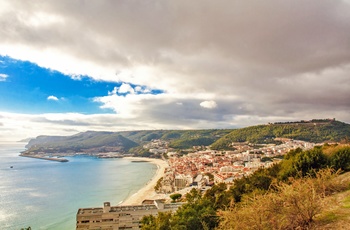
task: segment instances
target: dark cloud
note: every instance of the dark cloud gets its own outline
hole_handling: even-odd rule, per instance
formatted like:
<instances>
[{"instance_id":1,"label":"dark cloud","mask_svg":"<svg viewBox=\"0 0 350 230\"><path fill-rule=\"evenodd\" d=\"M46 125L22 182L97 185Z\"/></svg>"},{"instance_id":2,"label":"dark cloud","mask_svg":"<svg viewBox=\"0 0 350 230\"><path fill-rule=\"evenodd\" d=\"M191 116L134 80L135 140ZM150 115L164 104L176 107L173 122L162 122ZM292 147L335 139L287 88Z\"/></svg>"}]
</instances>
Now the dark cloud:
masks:
<instances>
[{"instance_id":1,"label":"dark cloud","mask_svg":"<svg viewBox=\"0 0 350 230\"><path fill-rule=\"evenodd\" d=\"M77 59L93 63L101 68L108 67L118 72L127 69L135 70L139 66L146 66L152 70L148 75L135 71L129 76L115 75L115 80L137 83L164 90L165 95L172 95L170 100L149 99L129 102L136 104L143 100L144 103L134 116L146 122L155 122L184 125L190 121L193 126L202 125L204 121L219 125L223 122L235 121L235 117L251 116L265 121L269 119L294 117L310 119L318 115L338 118L350 122L347 112L350 108L350 8L348 1L332 0L320 0L316 2L309 0L283 1L278 0L254 1L205 0L201 1L169 0L161 1L155 0L147 1L139 0L117 1L112 0L90 1L77 0L47 1L29 1L12 0L6 2L10 7L0 17L1 36L0 44L20 44L40 49L57 49ZM217 103L218 107L207 111L199 105L202 101L195 96L199 93L213 94L212 99ZM35 21L46 15L52 15L52 24L35 25ZM65 120L58 123L82 126L88 124ZM177 104L179 93L188 95L181 105Z\"/></svg>"}]
</instances>

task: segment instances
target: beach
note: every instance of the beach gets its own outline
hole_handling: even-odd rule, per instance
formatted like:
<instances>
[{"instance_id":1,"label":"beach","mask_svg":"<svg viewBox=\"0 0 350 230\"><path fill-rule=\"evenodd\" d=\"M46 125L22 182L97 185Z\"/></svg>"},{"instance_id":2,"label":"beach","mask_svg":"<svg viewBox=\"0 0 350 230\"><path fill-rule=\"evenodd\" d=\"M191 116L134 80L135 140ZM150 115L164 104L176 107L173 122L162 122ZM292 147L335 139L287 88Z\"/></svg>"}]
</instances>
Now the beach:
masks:
<instances>
[{"instance_id":1,"label":"beach","mask_svg":"<svg viewBox=\"0 0 350 230\"><path fill-rule=\"evenodd\" d=\"M168 163L166 161L159 159L150 158L136 157L124 157L124 159L127 159L131 161L146 161L150 163L156 164L158 168L155 175L153 177L147 184L136 193L132 195L122 202L121 203L120 205L137 205L141 204L143 200L148 199L154 200L155 199L169 199L169 195L163 194L157 194L154 189L155 186L160 178L164 176L165 168L169 167Z\"/></svg>"}]
</instances>

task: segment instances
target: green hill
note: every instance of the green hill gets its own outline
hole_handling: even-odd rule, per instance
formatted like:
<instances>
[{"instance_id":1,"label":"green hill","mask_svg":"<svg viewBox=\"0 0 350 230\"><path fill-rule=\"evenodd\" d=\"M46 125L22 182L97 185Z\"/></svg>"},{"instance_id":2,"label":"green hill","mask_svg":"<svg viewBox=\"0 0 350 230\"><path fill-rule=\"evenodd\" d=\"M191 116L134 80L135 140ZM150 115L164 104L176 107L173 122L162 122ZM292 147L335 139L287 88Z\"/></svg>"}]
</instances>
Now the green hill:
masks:
<instances>
[{"instance_id":1,"label":"green hill","mask_svg":"<svg viewBox=\"0 0 350 230\"><path fill-rule=\"evenodd\" d=\"M169 147L171 147L177 149L184 149L191 148L194 146L208 146L210 145L223 136L231 132L233 130L192 130L188 131L176 132L174 131L168 134L166 134L162 137L166 136L167 138L174 137L173 139L168 139L170 140Z\"/></svg>"},{"instance_id":2,"label":"green hill","mask_svg":"<svg viewBox=\"0 0 350 230\"><path fill-rule=\"evenodd\" d=\"M35 139L31 139L27 145L28 150L26 152L38 153L39 152L61 153L76 152L103 152L116 151L124 153L129 151L131 149L135 150L135 147L142 150L142 145L154 139L159 139L170 142L169 146L176 149L190 148L194 146L203 145L209 145L232 130L142 130L140 131L105 132L99 132L91 131L80 133L70 136L39 136Z\"/></svg>"},{"instance_id":3,"label":"green hill","mask_svg":"<svg viewBox=\"0 0 350 230\"><path fill-rule=\"evenodd\" d=\"M218 130L213 129L207 130L149 130L133 131L111 132L101 132L89 131L70 136L41 136L30 140L27 146L29 152L37 153L40 152L63 153L72 152L107 152L111 151L125 153L132 149L131 153L135 153L135 149L140 149L136 152L148 150L141 149L143 145L154 139L159 139L169 142L168 146L175 149L187 149L196 146L207 146L211 145L212 149L221 150L232 148L232 142L248 142L257 144L268 143L275 143L275 137L285 138L289 138L313 142L335 141L337 142L349 139L350 135L350 125L342 122L327 119L325 120L316 120L296 122L275 123L273 124L253 126L234 130L230 129Z\"/></svg>"},{"instance_id":4,"label":"green hill","mask_svg":"<svg viewBox=\"0 0 350 230\"><path fill-rule=\"evenodd\" d=\"M318 143L329 141L339 142L350 137L350 125L333 119L315 120L308 121L276 123L265 125L260 125L234 130L232 132L221 138L211 145L212 149L229 149L232 142L247 142L256 144L273 143L275 142L274 138L288 138L307 141L309 142Z\"/></svg>"},{"instance_id":5,"label":"green hill","mask_svg":"<svg viewBox=\"0 0 350 230\"><path fill-rule=\"evenodd\" d=\"M42 152L60 153L73 152L83 152L87 150L94 152L99 152L118 151L123 152L127 151L131 148L138 146L137 143L123 136L118 133L108 132L97 132L90 131L81 133L71 136L40 136L36 138L31 140L26 147L28 148L28 152L35 152L33 153Z\"/></svg>"},{"instance_id":6,"label":"green hill","mask_svg":"<svg viewBox=\"0 0 350 230\"><path fill-rule=\"evenodd\" d=\"M226 129L222 130L214 129L208 130L161 130L127 131L119 132L120 134L137 143L141 145L150 141L153 139L158 139L170 142L169 143L169 147L177 149L193 148L191 147L195 146L199 146L203 145L207 146L213 143L220 138L232 131L232 129Z\"/></svg>"}]
</instances>

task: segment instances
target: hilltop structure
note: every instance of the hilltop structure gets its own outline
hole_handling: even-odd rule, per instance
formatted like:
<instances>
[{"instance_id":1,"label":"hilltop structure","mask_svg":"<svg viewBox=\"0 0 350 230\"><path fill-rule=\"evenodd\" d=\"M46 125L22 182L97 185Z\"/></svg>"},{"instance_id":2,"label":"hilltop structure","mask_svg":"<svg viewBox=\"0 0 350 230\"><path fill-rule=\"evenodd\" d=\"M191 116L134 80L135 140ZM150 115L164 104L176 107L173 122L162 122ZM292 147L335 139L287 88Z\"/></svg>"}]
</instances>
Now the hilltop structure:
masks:
<instances>
[{"instance_id":1,"label":"hilltop structure","mask_svg":"<svg viewBox=\"0 0 350 230\"><path fill-rule=\"evenodd\" d=\"M150 215L156 216L160 212L174 212L184 203L166 203L162 200L144 200L141 205L112 206L110 206L110 202L105 202L103 208L80 208L77 213L76 220L77 220L76 229L79 230L98 229L105 230L134 229L141 229L140 222L143 216Z\"/></svg>"}]
</instances>

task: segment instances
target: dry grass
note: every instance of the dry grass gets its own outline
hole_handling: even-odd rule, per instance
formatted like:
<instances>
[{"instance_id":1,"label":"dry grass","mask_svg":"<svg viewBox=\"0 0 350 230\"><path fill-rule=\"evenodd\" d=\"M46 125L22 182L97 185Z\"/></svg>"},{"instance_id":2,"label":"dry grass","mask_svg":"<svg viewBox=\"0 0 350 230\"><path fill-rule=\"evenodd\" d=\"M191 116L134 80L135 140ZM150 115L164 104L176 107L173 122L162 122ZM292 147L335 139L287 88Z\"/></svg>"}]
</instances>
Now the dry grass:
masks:
<instances>
[{"instance_id":1,"label":"dry grass","mask_svg":"<svg viewBox=\"0 0 350 230\"><path fill-rule=\"evenodd\" d=\"M339 176L339 172L335 173L329 169L319 172L316 178L294 179L291 184L281 183L274 185L278 192L272 192L262 195L260 194L247 197L239 204L228 211L224 211L220 213L222 220L218 229L262 229L300 229L319 229L323 230L330 229L350 229L350 190L345 190L349 188L350 177L350 173L344 174Z\"/></svg>"},{"instance_id":2,"label":"dry grass","mask_svg":"<svg viewBox=\"0 0 350 230\"><path fill-rule=\"evenodd\" d=\"M350 186L349 188L350 180L350 173L346 173L341 175L337 178L338 182L348 186L347 190L343 192L337 193L325 199L326 200L325 205L323 211L316 219L314 229L327 230L339 230L337 229L346 230L350 230Z\"/></svg>"}]
</instances>

